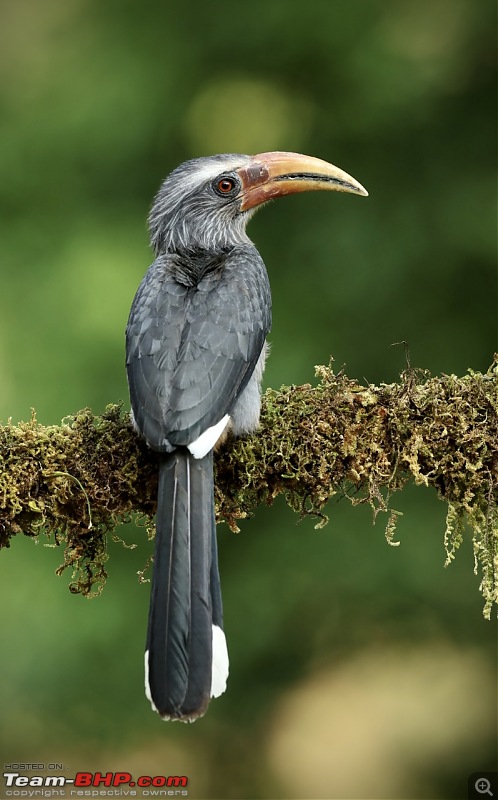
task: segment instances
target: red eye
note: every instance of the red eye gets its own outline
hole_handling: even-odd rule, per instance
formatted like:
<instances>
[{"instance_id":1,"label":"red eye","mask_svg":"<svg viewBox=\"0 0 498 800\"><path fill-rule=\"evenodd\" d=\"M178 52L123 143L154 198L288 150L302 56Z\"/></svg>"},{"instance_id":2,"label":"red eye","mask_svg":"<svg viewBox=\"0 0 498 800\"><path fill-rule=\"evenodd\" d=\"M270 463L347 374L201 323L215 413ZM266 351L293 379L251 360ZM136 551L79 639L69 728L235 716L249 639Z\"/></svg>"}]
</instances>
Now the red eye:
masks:
<instances>
[{"instance_id":1,"label":"red eye","mask_svg":"<svg viewBox=\"0 0 498 800\"><path fill-rule=\"evenodd\" d=\"M227 194L231 192L235 186L235 182L231 179L225 178L220 180L217 184L217 188L219 192L223 194Z\"/></svg>"}]
</instances>

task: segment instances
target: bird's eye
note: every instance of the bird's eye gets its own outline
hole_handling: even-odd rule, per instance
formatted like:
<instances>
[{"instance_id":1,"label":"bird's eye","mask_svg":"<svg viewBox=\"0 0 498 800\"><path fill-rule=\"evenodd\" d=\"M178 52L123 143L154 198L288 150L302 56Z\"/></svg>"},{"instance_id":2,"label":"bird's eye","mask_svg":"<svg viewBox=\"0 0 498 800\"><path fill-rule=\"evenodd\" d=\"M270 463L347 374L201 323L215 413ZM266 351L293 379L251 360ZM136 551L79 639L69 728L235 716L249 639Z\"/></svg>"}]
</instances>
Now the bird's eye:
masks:
<instances>
[{"instance_id":1,"label":"bird's eye","mask_svg":"<svg viewBox=\"0 0 498 800\"><path fill-rule=\"evenodd\" d=\"M218 182L218 188L220 192L224 193L228 193L234 188L234 184L233 180L229 179L224 179Z\"/></svg>"},{"instance_id":2,"label":"bird's eye","mask_svg":"<svg viewBox=\"0 0 498 800\"><path fill-rule=\"evenodd\" d=\"M235 180L229 177L225 177L216 181L214 187L217 193L221 195L229 195L236 188L236 184Z\"/></svg>"}]
</instances>

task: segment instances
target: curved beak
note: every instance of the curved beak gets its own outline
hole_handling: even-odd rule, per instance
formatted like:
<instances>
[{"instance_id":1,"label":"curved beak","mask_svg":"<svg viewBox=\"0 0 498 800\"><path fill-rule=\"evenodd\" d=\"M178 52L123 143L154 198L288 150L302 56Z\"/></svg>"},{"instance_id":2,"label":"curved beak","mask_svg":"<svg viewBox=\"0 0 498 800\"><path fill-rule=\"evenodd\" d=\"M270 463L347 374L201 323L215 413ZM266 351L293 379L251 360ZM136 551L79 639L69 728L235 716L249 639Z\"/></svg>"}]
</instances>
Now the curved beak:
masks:
<instances>
[{"instance_id":1,"label":"curved beak","mask_svg":"<svg viewBox=\"0 0 498 800\"><path fill-rule=\"evenodd\" d=\"M368 192L355 179L339 168L321 159L296 153L282 152L268 152L253 156L249 164L237 171L242 183L241 200L241 210L246 211L262 204L271 199L294 193L318 190L335 190L368 196Z\"/></svg>"}]
</instances>

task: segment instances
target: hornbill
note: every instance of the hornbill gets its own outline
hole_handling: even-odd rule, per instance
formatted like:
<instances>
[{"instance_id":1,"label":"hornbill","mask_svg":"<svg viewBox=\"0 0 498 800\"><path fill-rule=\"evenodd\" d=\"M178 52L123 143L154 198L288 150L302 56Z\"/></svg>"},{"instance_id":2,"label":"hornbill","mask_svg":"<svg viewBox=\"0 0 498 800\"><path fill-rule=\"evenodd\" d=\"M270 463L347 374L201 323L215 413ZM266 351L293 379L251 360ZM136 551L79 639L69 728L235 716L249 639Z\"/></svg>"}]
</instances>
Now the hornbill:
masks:
<instances>
[{"instance_id":1,"label":"hornbill","mask_svg":"<svg viewBox=\"0 0 498 800\"><path fill-rule=\"evenodd\" d=\"M260 412L260 389L267 349L266 338L271 326L271 294L265 264L244 229L255 209L275 197L310 190L328 189L366 195L365 189L351 176L323 160L295 153L269 152L253 156L229 154L193 159L179 166L166 179L156 195L148 220L155 260L143 279L133 301L126 331L127 368L133 424L150 448L160 453L154 562L145 657L146 695L162 719L192 721L205 713L211 697L217 697L227 688L228 656L224 632L217 555L213 485L213 449L229 432L237 436L257 429Z\"/></svg>"}]
</instances>

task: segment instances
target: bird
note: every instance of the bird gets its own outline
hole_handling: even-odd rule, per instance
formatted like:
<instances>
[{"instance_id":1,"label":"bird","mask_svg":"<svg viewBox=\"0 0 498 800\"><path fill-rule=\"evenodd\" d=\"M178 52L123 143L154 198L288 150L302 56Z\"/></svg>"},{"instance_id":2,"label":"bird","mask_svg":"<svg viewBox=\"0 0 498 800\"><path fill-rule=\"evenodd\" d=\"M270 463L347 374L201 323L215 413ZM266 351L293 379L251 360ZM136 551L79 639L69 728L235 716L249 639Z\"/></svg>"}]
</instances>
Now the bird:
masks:
<instances>
[{"instance_id":1,"label":"bird","mask_svg":"<svg viewBox=\"0 0 498 800\"><path fill-rule=\"evenodd\" d=\"M230 153L190 159L173 170L163 182L154 199L148 219L151 245L155 256L134 297L126 329L126 365L133 427L159 459L155 545L145 653L145 690L152 707L165 720L192 722L204 714L210 701L225 692L229 667L218 565L213 482L213 452L227 436L242 436L257 430L260 414L262 377L268 350L267 336L271 328L271 296L269 280L263 259L245 231L247 223L256 210L271 200L289 194L313 190L334 190L367 196L364 187L344 171L321 159L297 153L275 151L249 155Z\"/></svg>"}]
</instances>

